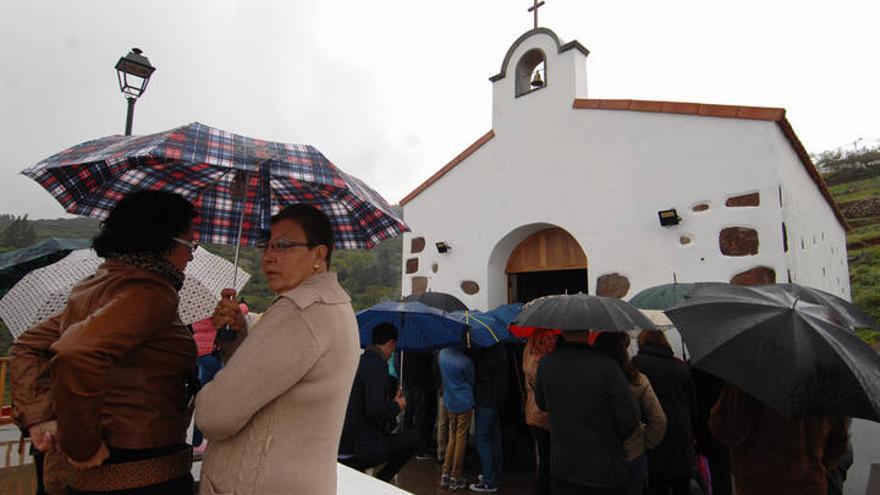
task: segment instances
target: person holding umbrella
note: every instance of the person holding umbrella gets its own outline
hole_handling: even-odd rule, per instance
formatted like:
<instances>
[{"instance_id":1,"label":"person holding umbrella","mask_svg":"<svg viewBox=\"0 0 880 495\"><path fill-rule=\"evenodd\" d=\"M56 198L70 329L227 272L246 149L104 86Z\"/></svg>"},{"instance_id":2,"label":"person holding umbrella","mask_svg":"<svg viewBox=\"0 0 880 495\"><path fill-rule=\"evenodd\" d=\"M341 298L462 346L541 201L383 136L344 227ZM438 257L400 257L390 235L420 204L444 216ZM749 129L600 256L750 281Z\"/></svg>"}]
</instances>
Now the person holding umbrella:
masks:
<instances>
[{"instance_id":1,"label":"person holding umbrella","mask_svg":"<svg viewBox=\"0 0 880 495\"><path fill-rule=\"evenodd\" d=\"M731 448L731 453L735 491L739 495L756 495L782 493L796 493L806 495L825 495L827 491L826 473L835 467L846 452L848 439L847 430L844 418L839 417L819 416L788 419L743 391L731 385L727 385L712 410L709 425L712 434L723 444Z\"/></svg>"},{"instance_id":2,"label":"person holding umbrella","mask_svg":"<svg viewBox=\"0 0 880 495\"><path fill-rule=\"evenodd\" d=\"M400 386L393 388L388 376L386 363L397 347L398 329L386 321L372 328L371 345L366 348L359 361L347 406L343 409L345 420L339 451L344 463L358 470L362 470L385 463L384 467L376 474L377 478L387 482L415 455L420 440L417 432L409 431L391 434L388 425L399 413L406 410L407 402Z\"/></svg>"},{"instance_id":3,"label":"person holding umbrella","mask_svg":"<svg viewBox=\"0 0 880 495\"><path fill-rule=\"evenodd\" d=\"M110 212L92 246L105 261L96 272L73 288L65 309L23 333L11 346L11 385L16 418L20 426L28 430L36 448L47 453L45 476L49 490L66 489L66 493L113 493L136 489L143 494L188 494L192 492L191 453L185 439L191 416L191 400L198 382L194 380L196 349L192 336L177 316L178 290L183 286L184 270L197 246L193 239L192 222L197 213L191 203L177 194L147 190L126 195Z\"/></svg>"},{"instance_id":4,"label":"person holding umbrella","mask_svg":"<svg viewBox=\"0 0 880 495\"><path fill-rule=\"evenodd\" d=\"M271 219L271 237L263 245L262 269L277 297L255 326L249 328L231 289L226 289L228 298L219 301L213 317L214 326L230 325L238 333L234 340L223 345L224 367L201 391L196 400L196 423L208 441L201 474L200 494L243 493L282 494L291 493L332 494L336 492L336 454L344 417L345 406L356 368L358 351L358 330L349 295L338 283L336 274L328 270L334 243L334 232L328 218L316 208L301 204L285 207Z\"/></svg>"}]
</instances>

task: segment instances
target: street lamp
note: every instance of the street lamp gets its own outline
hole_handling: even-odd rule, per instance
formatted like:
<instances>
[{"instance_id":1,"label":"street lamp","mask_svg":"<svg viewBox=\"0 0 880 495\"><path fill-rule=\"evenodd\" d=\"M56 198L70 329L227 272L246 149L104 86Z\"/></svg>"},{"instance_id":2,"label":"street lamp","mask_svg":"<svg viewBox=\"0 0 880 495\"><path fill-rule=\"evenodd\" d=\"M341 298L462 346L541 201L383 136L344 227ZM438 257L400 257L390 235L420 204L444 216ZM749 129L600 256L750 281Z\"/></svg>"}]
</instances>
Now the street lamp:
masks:
<instances>
[{"instance_id":1,"label":"street lamp","mask_svg":"<svg viewBox=\"0 0 880 495\"><path fill-rule=\"evenodd\" d=\"M125 56L120 58L115 67L117 73L120 89L127 100L128 104L125 133L126 136L131 135L133 119L134 108L136 101L145 91L150 78L155 69L146 57L142 55L142 50L138 48L132 48L130 52Z\"/></svg>"}]
</instances>

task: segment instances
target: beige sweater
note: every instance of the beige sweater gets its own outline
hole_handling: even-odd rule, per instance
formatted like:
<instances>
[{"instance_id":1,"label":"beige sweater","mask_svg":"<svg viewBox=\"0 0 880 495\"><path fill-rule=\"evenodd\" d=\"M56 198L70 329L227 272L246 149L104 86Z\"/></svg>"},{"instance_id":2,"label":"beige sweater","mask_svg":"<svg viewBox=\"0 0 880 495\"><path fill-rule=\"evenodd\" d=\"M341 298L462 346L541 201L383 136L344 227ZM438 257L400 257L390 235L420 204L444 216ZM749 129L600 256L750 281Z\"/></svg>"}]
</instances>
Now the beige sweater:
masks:
<instances>
[{"instance_id":1,"label":"beige sweater","mask_svg":"<svg viewBox=\"0 0 880 495\"><path fill-rule=\"evenodd\" d=\"M645 374L639 373L639 381L635 384L630 384L630 388L642 414L642 418L636 431L625 440L624 445L626 456L628 461L635 459L646 451L655 447L664 438L667 423L666 416Z\"/></svg>"},{"instance_id":2,"label":"beige sweater","mask_svg":"<svg viewBox=\"0 0 880 495\"><path fill-rule=\"evenodd\" d=\"M226 365L200 392L196 401L196 423L208 440L200 481L200 495L237 494L305 494L336 494L336 457L348 398L356 370L359 351L358 327L348 295L337 282L335 273L315 274L292 290L280 295L257 324L243 335Z\"/></svg>"}]
</instances>

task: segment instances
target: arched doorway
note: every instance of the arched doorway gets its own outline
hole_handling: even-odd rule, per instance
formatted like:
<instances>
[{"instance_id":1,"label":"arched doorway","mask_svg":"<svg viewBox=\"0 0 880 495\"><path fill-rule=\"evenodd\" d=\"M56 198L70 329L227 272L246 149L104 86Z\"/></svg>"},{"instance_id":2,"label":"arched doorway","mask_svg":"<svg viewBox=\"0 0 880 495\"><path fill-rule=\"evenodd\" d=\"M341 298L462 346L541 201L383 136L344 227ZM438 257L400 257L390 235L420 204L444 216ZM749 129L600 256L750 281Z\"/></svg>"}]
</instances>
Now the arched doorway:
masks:
<instances>
[{"instance_id":1,"label":"arched doorway","mask_svg":"<svg viewBox=\"0 0 880 495\"><path fill-rule=\"evenodd\" d=\"M527 302L535 298L551 294L588 292L587 257L580 245L567 231L557 227L552 227L535 232L516 246L508 259L505 270L508 280L508 302Z\"/></svg>"}]
</instances>

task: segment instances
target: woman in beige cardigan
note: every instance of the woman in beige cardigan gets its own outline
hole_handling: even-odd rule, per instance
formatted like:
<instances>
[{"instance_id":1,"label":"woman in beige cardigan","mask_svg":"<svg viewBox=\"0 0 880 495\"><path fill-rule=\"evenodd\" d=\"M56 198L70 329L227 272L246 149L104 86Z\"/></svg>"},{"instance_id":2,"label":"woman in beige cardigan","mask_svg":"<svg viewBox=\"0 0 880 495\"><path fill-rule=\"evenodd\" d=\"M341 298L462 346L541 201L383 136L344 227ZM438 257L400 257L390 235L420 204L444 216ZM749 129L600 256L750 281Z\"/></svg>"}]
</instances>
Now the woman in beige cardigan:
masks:
<instances>
[{"instance_id":1,"label":"woman in beige cardigan","mask_svg":"<svg viewBox=\"0 0 880 495\"><path fill-rule=\"evenodd\" d=\"M286 208L272 218L271 236L264 248L262 269L277 297L255 326L248 330L231 290L227 289L213 316L215 326L230 325L239 335L224 350L225 366L196 398L196 423L208 440L200 480L201 495L240 494L336 494L336 456L348 399L356 369L359 352L358 330L349 295L337 282L336 274L328 270L333 243L332 227L326 216L316 209L305 205L295 205Z\"/></svg>"},{"instance_id":2,"label":"woman in beige cardigan","mask_svg":"<svg viewBox=\"0 0 880 495\"><path fill-rule=\"evenodd\" d=\"M633 434L624 441L624 448L627 458L629 470L629 479L622 489L625 495L640 495L643 491L645 480L647 476L647 451L660 443L666 433L666 416L646 376L638 371L631 362L627 350L630 340L629 336L624 333L603 332L596 339L594 346L596 350L616 361L620 366L630 385L630 390L641 411L643 420Z\"/></svg>"}]
</instances>

